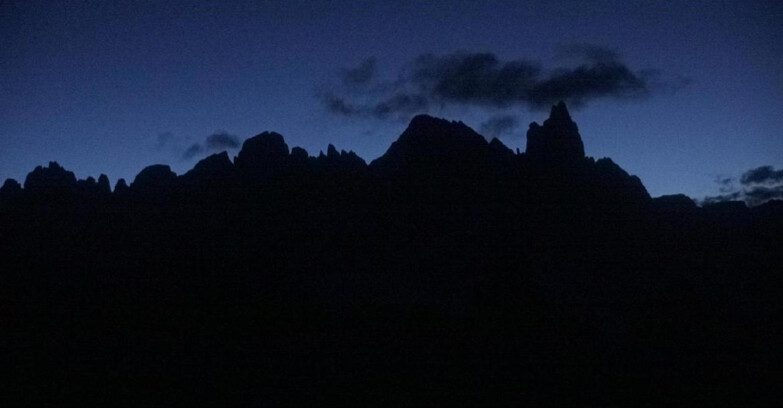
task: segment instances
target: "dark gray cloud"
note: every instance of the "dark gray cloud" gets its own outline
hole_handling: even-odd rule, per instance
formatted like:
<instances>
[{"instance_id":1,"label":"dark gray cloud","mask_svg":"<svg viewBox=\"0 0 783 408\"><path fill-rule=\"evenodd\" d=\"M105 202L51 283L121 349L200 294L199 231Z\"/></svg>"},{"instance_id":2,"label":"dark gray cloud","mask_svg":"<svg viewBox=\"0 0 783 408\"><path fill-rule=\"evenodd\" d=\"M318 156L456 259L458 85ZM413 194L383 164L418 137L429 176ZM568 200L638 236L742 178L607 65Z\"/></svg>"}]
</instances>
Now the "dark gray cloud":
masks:
<instances>
[{"instance_id":1,"label":"dark gray cloud","mask_svg":"<svg viewBox=\"0 0 783 408\"><path fill-rule=\"evenodd\" d=\"M377 60L375 57L370 57L361 62L357 67L343 70L342 74L344 83L348 85L360 85L369 83L373 78L375 76Z\"/></svg>"},{"instance_id":2,"label":"dark gray cloud","mask_svg":"<svg viewBox=\"0 0 783 408\"><path fill-rule=\"evenodd\" d=\"M736 190L734 183L735 179L733 177L723 176L716 176L715 181L719 186L719 191L722 193L727 193L732 192Z\"/></svg>"},{"instance_id":3,"label":"dark gray cloud","mask_svg":"<svg viewBox=\"0 0 783 408\"><path fill-rule=\"evenodd\" d=\"M330 93L328 93L321 96L324 105L330 113L346 116L351 116L356 115L360 113L359 109L358 109L351 104L347 102L344 98L338 97Z\"/></svg>"},{"instance_id":4,"label":"dark gray cloud","mask_svg":"<svg viewBox=\"0 0 783 408\"><path fill-rule=\"evenodd\" d=\"M749 170L742 174L740 181L743 185L764 184L770 184L783 183L783 170L775 170L773 166L762 166L757 168Z\"/></svg>"},{"instance_id":5,"label":"dark gray cloud","mask_svg":"<svg viewBox=\"0 0 783 408\"><path fill-rule=\"evenodd\" d=\"M426 110L429 102L426 98L418 94L398 93L387 97L381 100L364 103L352 103L347 101L346 98L340 97L333 94L324 94L322 97L322 102L329 112L341 116L353 116L372 117L380 119L385 119L391 115L404 114L415 114Z\"/></svg>"},{"instance_id":6,"label":"dark gray cloud","mask_svg":"<svg viewBox=\"0 0 783 408\"><path fill-rule=\"evenodd\" d=\"M373 58L364 61L359 66L342 72L342 87L318 95L329 112L340 115L382 118L426 112L429 107L454 105L482 107L486 109L505 109L511 107L526 107L532 109L545 109L562 99L577 109L594 100L610 98L620 99L649 97L659 90L672 89L667 82L660 80L660 73L652 69L633 70L620 60L620 54L613 50L588 44L563 46L560 52L579 60L578 64L543 71L541 62L524 59L502 60L492 53L476 53L460 52L446 55L424 54L407 64L392 81L384 81L377 76L377 60Z\"/></svg>"},{"instance_id":7,"label":"dark gray cloud","mask_svg":"<svg viewBox=\"0 0 783 408\"><path fill-rule=\"evenodd\" d=\"M596 62L609 62L621 59L620 53L613 49L608 48L586 43L581 43L579 44L565 44L558 47L557 55L561 58L573 58Z\"/></svg>"},{"instance_id":8,"label":"dark gray cloud","mask_svg":"<svg viewBox=\"0 0 783 408\"><path fill-rule=\"evenodd\" d=\"M757 186L744 190L745 201L750 205L758 205L773 199L783 199L783 184L771 187L763 186Z\"/></svg>"},{"instance_id":9,"label":"dark gray cloud","mask_svg":"<svg viewBox=\"0 0 783 408\"><path fill-rule=\"evenodd\" d=\"M204 150L204 148L198 143L194 143L186 149L182 155L182 159L184 160L188 160L193 158L201 154Z\"/></svg>"},{"instance_id":10,"label":"dark gray cloud","mask_svg":"<svg viewBox=\"0 0 783 408\"><path fill-rule=\"evenodd\" d=\"M216 152L224 150L239 148L241 144L239 137L224 131L219 131L207 136L206 137L203 143L193 143L188 146L181 155L181 160L189 160L204 153L212 152Z\"/></svg>"},{"instance_id":11,"label":"dark gray cloud","mask_svg":"<svg viewBox=\"0 0 783 408\"><path fill-rule=\"evenodd\" d=\"M532 105L539 108L549 107L558 100L565 100L573 107L581 107L591 100L608 97L621 98L649 96L651 90L647 80L642 73L635 73L626 66L618 62L600 62L592 64L579 66L573 69L563 70L538 83L528 91L528 102Z\"/></svg>"},{"instance_id":12,"label":"dark gray cloud","mask_svg":"<svg viewBox=\"0 0 783 408\"><path fill-rule=\"evenodd\" d=\"M713 196L706 197L701 201L702 205L730 201L743 201L749 206L757 206L765 203L771 200L783 200L783 185L771 186L773 187L761 186L757 186L739 191Z\"/></svg>"},{"instance_id":13,"label":"dark gray cloud","mask_svg":"<svg viewBox=\"0 0 783 408\"><path fill-rule=\"evenodd\" d=\"M230 134L224 131L220 131L207 136L205 144L207 150L216 151L218 150L238 148L240 145L240 139L235 135Z\"/></svg>"},{"instance_id":14,"label":"dark gray cloud","mask_svg":"<svg viewBox=\"0 0 783 408\"><path fill-rule=\"evenodd\" d=\"M400 93L376 104L372 109L373 115L379 118L384 118L390 114L399 113L416 113L426 109L428 102L426 98L421 95Z\"/></svg>"},{"instance_id":15,"label":"dark gray cloud","mask_svg":"<svg viewBox=\"0 0 783 408\"><path fill-rule=\"evenodd\" d=\"M505 114L503 115L497 115L492 117L480 125L480 131L487 139L498 138L511 133L518 126L519 122L515 116Z\"/></svg>"},{"instance_id":16,"label":"dark gray cloud","mask_svg":"<svg viewBox=\"0 0 783 408\"><path fill-rule=\"evenodd\" d=\"M738 191L714 196L708 196L701 200L700 204L703 205L713 204L722 202L731 201L744 201L742 193Z\"/></svg>"},{"instance_id":17,"label":"dark gray cloud","mask_svg":"<svg viewBox=\"0 0 783 408\"><path fill-rule=\"evenodd\" d=\"M460 53L443 56L429 54L421 56L415 60L411 81L423 94L442 102L499 107L503 107L526 102L528 90L536 85L540 69L535 63L523 60L516 60L501 62L493 53Z\"/></svg>"},{"instance_id":18,"label":"dark gray cloud","mask_svg":"<svg viewBox=\"0 0 783 408\"><path fill-rule=\"evenodd\" d=\"M735 178L731 177L719 176L715 180L719 187L720 195L705 197L701 204L705 204L728 201L744 201L750 206L760 205L770 200L777 199L783 199L783 170L775 170L773 166L761 166L744 172L739 179L742 188L737 188L734 184Z\"/></svg>"}]
</instances>

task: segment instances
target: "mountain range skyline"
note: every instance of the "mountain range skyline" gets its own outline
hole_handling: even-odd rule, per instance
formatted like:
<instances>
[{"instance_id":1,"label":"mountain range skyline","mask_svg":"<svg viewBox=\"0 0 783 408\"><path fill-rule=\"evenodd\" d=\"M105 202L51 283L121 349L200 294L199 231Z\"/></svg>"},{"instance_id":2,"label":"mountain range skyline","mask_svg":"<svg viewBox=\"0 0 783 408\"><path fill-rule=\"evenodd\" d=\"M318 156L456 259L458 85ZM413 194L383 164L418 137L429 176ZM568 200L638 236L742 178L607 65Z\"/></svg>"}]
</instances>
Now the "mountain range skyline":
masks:
<instances>
[{"instance_id":1,"label":"mountain range skyline","mask_svg":"<svg viewBox=\"0 0 783 408\"><path fill-rule=\"evenodd\" d=\"M306 161L321 161L330 160L347 161L370 171L389 167L392 161L398 167L405 167L413 156L419 161L438 163L444 155L448 155L451 144L460 139L460 134L473 134L473 149L489 148L493 151L515 156L546 165L561 165L587 158L593 160L591 156L585 156L585 148L577 125L572 120L565 103L561 101L551 107L549 118L543 122L544 129L536 122L532 122L527 133L527 144L524 152L517 149L515 153L497 138L481 135L460 121L451 121L426 115L416 115L397 141L393 142L384 154L368 163L353 151L338 150L331 142L324 153L323 149L316 155L311 155L301 147L293 147L290 151L291 156ZM130 181L121 178L116 180L112 189L109 177L102 173L97 177L77 178L73 172L67 170L56 161L51 161L47 167L39 165L20 182L14 179L5 179L0 192L34 188L42 183L34 181L48 173L55 174L63 183L106 192L116 192L145 183L145 179L151 174L170 179L173 186L175 180L186 180L206 168L223 168L217 173L228 174L233 167L239 169L245 166L258 166L260 162L272 172L276 166L282 166L281 157L289 155L289 149L282 135L273 131L266 131L242 142L237 155L231 160L225 148L239 148L241 143L235 136L218 133L208 136L204 147L198 145L189 149L193 156L220 150L198 161L193 168L178 176L167 164L156 164L145 167ZM751 206L760 205L770 200L783 199L783 170L776 170L769 165L746 171L738 179L745 190L728 189L729 179L723 180L722 194L701 199L690 197L697 205L706 205L729 201L739 201ZM413 145L416 151L408 147L407 153L400 153L400 143L410 143L410 132L423 133ZM278 154L262 153L251 159L253 149L259 145L273 145ZM433 134L425 134L428 127L436 135L444 135L445 139L430 139ZM640 179L633 176L646 196L651 198ZM663 198L683 194L665 194Z\"/></svg>"},{"instance_id":2,"label":"mountain range skyline","mask_svg":"<svg viewBox=\"0 0 783 408\"><path fill-rule=\"evenodd\" d=\"M742 184L743 174L770 166L773 172L783 168L780 105L783 99L780 30L783 8L779 2L756 0L744 2L533 2L361 3L321 1L273 3L261 2L46 2L6 1L0 4L0 93L0 179L12 178L21 181L30 170L54 159L81 178L106 173L112 180L133 178L143 166L164 162L180 175L205 156L223 149L235 156L243 140L265 130L280 132L289 143L316 153L332 143L371 161L381 156L417 113L462 121L488 138L497 137L513 150L525 148L527 124L541 119L550 105L564 99L577 119L589 156L611 158L644 181L652 196L681 193L700 200L706 197L756 195L755 186Z\"/></svg>"}]
</instances>

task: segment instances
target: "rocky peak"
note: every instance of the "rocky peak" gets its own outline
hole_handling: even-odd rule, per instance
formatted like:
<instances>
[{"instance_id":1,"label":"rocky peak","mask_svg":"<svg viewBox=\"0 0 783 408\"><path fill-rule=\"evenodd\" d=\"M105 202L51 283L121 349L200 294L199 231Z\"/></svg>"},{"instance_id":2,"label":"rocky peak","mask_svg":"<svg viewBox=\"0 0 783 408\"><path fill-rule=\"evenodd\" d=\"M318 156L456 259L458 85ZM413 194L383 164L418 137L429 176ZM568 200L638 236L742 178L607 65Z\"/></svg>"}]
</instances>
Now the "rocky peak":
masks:
<instances>
[{"instance_id":1,"label":"rocky peak","mask_svg":"<svg viewBox=\"0 0 783 408\"><path fill-rule=\"evenodd\" d=\"M485 157L488 148L488 144L485 138L463 123L433 117L426 115L416 115L397 141L393 142L385 154L371 163L371 167L386 172L401 168L407 165L426 165L432 167L454 165L464 160L470 160L477 157Z\"/></svg>"},{"instance_id":2,"label":"rocky peak","mask_svg":"<svg viewBox=\"0 0 783 408\"><path fill-rule=\"evenodd\" d=\"M0 189L0 203L22 194L22 188L20 184L16 180L7 178Z\"/></svg>"},{"instance_id":3,"label":"rocky peak","mask_svg":"<svg viewBox=\"0 0 783 408\"><path fill-rule=\"evenodd\" d=\"M279 170L287 165L289 160L289 149L283 138L283 136L275 132L265 132L248 139L244 142L242 148L234 161L236 168L245 174L253 178L263 178Z\"/></svg>"},{"instance_id":4,"label":"rocky peak","mask_svg":"<svg viewBox=\"0 0 783 408\"><path fill-rule=\"evenodd\" d=\"M562 100L557 104L552 106L549 119L545 123L549 121L558 122L556 123L573 124L575 127L575 123L572 120L568 111L566 105Z\"/></svg>"},{"instance_id":5,"label":"rocky peak","mask_svg":"<svg viewBox=\"0 0 783 408\"><path fill-rule=\"evenodd\" d=\"M230 181L233 177L234 171L234 167L226 151L213 154L201 160L189 171L180 177L184 184L189 185L193 184L198 185L203 184L222 183Z\"/></svg>"},{"instance_id":6,"label":"rocky peak","mask_svg":"<svg viewBox=\"0 0 783 408\"><path fill-rule=\"evenodd\" d=\"M1 194L2 193L17 193L22 191L22 188L20 184L14 179L9 178L5 180L5 181L0 189Z\"/></svg>"},{"instance_id":7,"label":"rocky peak","mask_svg":"<svg viewBox=\"0 0 783 408\"><path fill-rule=\"evenodd\" d=\"M493 138L489 144L489 150L492 155L495 156L509 157L514 155L514 152L504 144L497 138Z\"/></svg>"},{"instance_id":8,"label":"rocky peak","mask_svg":"<svg viewBox=\"0 0 783 408\"><path fill-rule=\"evenodd\" d=\"M81 191L86 192L92 192L97 189L97 182L94 177L90 176L85 179L77 180L77 186Z\"/></svg>"},{"instance_id":9,"label":"rocky peak","mask_svg":"<svg viewBox=\"0 0 783 408\"><path fill-rule=\"evenodd\" d=\"M97 184L98 190L103 194L107 194L111 193L110 181L109 180L107 175L103 174L101 174L98 179Z\"/></svg>"},{"instance_id":10,"label":"rocky peak","mask_svg":"<svg viewBox=\"0 0 783 408\"><path fill-rule=\"evenodd\" d=\"M322 168L332 171L359 171L364 170L367 166L366 162L352 151L348 152L344 150L338 150L333 144L329 144L325 155L322 151L316 159L316 163Z\"/></svg>"},{"instance_id":11,"label":"rocky peak","mask_svg":"<svg viewBox=\"0 0 783 408\"><path fill-rule=\"evenodd\" d=\"M208 177L218 177L230 175L232 172L234 167L226 151L219 153L213 154L199 161L194 167L192 171L201 175Z\"/></svg>"},{"instance_id":12,"label":"rocky peak","mask_svg":"<svg viewBox=\"0 0 783 408\"><path fill-rule=\"evenodd\" d=\"M595 162L594 168L597 173L597 180L600 186L599 190L606 194L616 193L626 198L628 204L633 203L648 203L651 199L651 197L641 181L637 176L629 174L609 158L602 158Z\"/></svg>"},{"instance_id":13,"label":"rocky peak","mask_svg":"<svg viewBox=\"0 0 783 408\"><path fill-rule=\"evenodd\" d=\"M119 178L115 185L114 192L116 194L122 194L126 193L129 189L127 183L124 178Z\"/></svg>"},{"instance_id":14,"label":"rocky peak","mask_svg":"<svg viewBox=\"0 0 783 408\"><path fill-rule=\"evenodd\" d=\"M327 149L327 153L326 156L328 159L335 160L339 158L340 154L337 150L333 144L329 144Z\"/></svg>"},{"instance_id":15,"label":"rocky peak","mask_svg":"<svg viewBox=\"0 0 783 408\"><path fill-rule=\"evenodd\" d=\"M66 170L56 162L49 162L48 167L37 166L32 172L27 175L24 185L25 190L33 191L51 189L73 189L77 186L77 181L74 173Z\"/></svg>"},{"instance_id":16,"label":"rocky peak","mask_svg":"<svg viewBox=\"0 0 783 408\"><path fill-rule=\"evenodd\" d=\"M531 123L527 135L526 155L532 162L547 164L562 164L580 160L585 157L584 146L576 124L571 118L565 103L561 101L551 109L550 116L541 126L535 122Z\"/></svg>"},{"instance_id":17,"label":"rocky peak","mask_svg":"<svg viewBox=\"0 0 783 408\"><path fill-rule=\"evenodd\" d=\"M295 147L291 149L291 159L299 163L303 163L307 161L309 158L309 153L304 148L300 147Z\"/></svg>"},{"instance_id":18,"label":"rocky peak","mask_svg":"<svg viewBox=\"0 0 783 408\"><path fill-rule=\"evenodd\" d=\"M176 181L176 174L172 171L168 165L158 164L148 166L141 171L135 178L130 187L135 190L143 190L164 188L173 186Z\"/></svg>"},{"instance_id":19,"label":"rocky peak","mask_svg":"<svg viewBox=\"0 0 783 408\"><path fill-rule=\"evenodd\" d=\"M483 145L487 144L486 140L472 129L460 121L451 121L426 115L417 115L412 119L407 128L400 137L398 142L405 143L432 144L441 144L444 146L459 143L464 144Z\"/></svg>"}]
</instances>

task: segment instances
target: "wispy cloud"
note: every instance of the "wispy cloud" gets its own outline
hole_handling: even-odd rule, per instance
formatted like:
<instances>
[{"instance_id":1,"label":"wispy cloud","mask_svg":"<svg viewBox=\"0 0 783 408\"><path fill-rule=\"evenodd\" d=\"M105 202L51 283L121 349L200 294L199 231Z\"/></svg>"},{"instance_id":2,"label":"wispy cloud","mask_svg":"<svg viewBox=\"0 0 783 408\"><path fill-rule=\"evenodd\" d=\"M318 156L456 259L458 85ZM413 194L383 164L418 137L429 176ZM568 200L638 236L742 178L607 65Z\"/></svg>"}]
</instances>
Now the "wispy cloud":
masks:
<instances>
[{"instance_id":1,"label":"wispy cloud","mask_svg":"<svg viewBox=\"0 0 783 408\"><path fill-rule=\"evenodd\" d=\"M516 117L512 115L503 114L490 117L489 119L481 124L480 129L481 133L490 140L493 138L500 138L506 135L511 134L518 125L518 121Z\"/></svg>"},{"instance_id":2,"label":"wispy cloud","mask_svg":"<svg viewBox=\"0 0 783 408\"><path fill-rule=\"evenodd\" d=\"M195 143L191 145L183 152L182 157L183 160L188 160L193 158L201 154L204 150L204 148L199 143Z\"/></svg>"},{"instance_id":3,"label":"wispy cloud","mask_svg":"<svg viewBox=\"0 0 783 408\"><path fill-rule=\"evenodd\" d=\"M224 131L217 131L205 137L204 141L190 144L181 154L181 160L189 160L206 153L218 152L224 150L238 149L241 145L241 142L238 136L229 133Z\"/></svg>"},{"instance_id":4,"label":"wispy cloud","mask_svg":"<svg viewBox=\"0 0 783 408\"><path fill-rule=\"evenodd\" d=\"M240 147L240 139L236 135L230 134L224 131L220 131L207 136L205 145L207 150L214 151L226 149L234 149Z\"/></svg>"}]
</instances>

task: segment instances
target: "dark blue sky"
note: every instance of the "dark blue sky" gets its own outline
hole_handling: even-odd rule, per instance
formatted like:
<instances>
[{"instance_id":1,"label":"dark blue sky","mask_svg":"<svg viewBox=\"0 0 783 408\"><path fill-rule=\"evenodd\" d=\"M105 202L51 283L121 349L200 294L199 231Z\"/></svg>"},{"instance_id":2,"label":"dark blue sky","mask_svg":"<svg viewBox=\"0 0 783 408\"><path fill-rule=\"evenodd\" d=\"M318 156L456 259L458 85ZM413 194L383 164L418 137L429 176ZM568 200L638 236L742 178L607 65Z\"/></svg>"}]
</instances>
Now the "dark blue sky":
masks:
<instances>
[{"instance_id":1,"label":"dark blue sky","mask_svg":"<svg viewBox=\"0 0 783 408\"><path fill-rule=\"evenodd\" d=\"M0 177L20 180L37 165L56 160L81 178L106 172L114 183L119 176L131 180L146 164L165 163L181 174L209 152L206 137L222 131L241 140L268 129L282 133L290 146L300 145L314 155L333 142L339 149L354 150L369 162L384 152L416 111L465 122L476 129L490 129L488 122L504 124L497 133L508 146L524 150L527 123L545 119L548 113L530 99L491 100L430 90L425 104L410 103L383 116L370 108L406 89L437 84L438 78L422 82L422 67L439 69L471 56L490 55L499 67L536 66L539 85L599 64L602 57L629 76L613 84L590 83L597 88L571 110L580 128L588 156L609 156L629 172L639 175L653 196L681 192L696 197L718 194L717 177L737 177L746 170L764 165L783 168L783 2L321 2L1 2L0 7ZM351 108L341 111L326 102L338 100ZM494 81L491 93L507 95ZM192 157L184 158L186 150L196 144ZM480 72L492 78L494 70Z\"/></svg>"}]
</instances>

